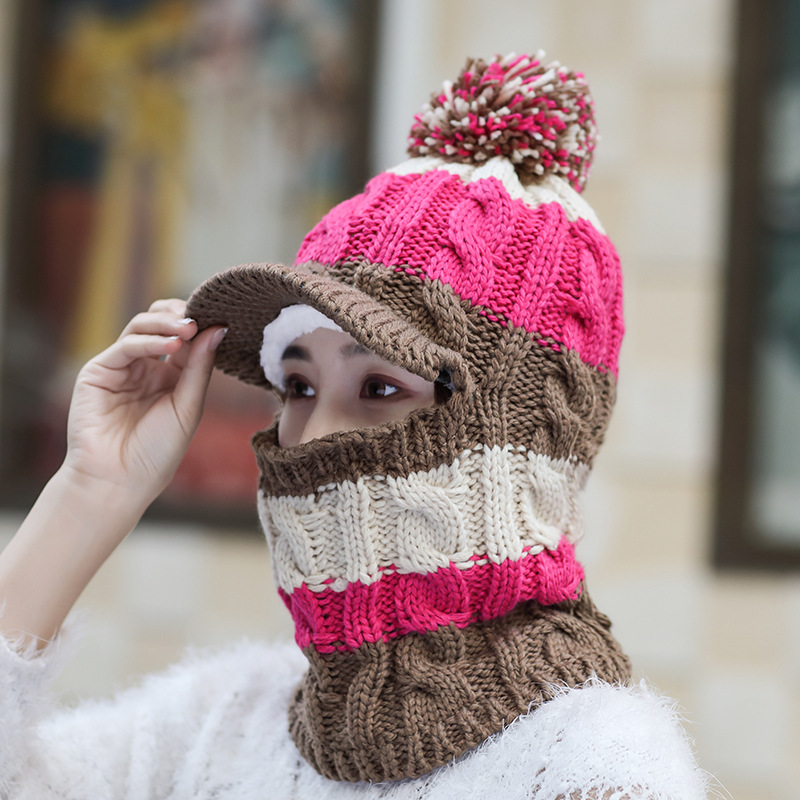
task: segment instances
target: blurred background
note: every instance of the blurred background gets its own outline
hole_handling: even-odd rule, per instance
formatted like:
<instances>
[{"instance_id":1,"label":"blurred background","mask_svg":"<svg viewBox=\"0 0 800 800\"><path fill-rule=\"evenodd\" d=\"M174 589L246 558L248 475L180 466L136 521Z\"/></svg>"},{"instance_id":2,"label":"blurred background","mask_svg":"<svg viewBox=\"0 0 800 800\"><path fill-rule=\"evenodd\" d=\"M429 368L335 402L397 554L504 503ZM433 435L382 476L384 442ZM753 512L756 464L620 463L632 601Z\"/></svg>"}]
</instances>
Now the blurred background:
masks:
<instances>
[{"instance_id":1,"label":"blurred background","mask_svg":"<svg viewBox=\"0 0 800 800\"><path fill-rule=\"evenodd\" d=\"M66 404L77 365L112 340L132 312L164 294L186 295L209 274L238 262L290 260L303 235L331 204L359 189L369 175L404 159L405 136L418 106L446 79L455 77L467 56L538 50L586 74L595 98L601 140L586 194L619 250L625 274L627 337L622 350L617 409L585 494L586 534L579 548L595 601L609 616L639 675L679 701L702 763L737 800L798 800L800 787L800 0L371 0L5 0L0 6L0 277L2 281L0 431L0 545L10 537L25 508L61 457ZM179 658L187 646L217 646L241 637L292 637L290 620L273 589L254 511L255 472L247 441L275 412L268 398L217 378L201 433L169 494L104 567L78 604L84 639L57 687L66 702L109 693Z\"/></svg>"}]
</instances>

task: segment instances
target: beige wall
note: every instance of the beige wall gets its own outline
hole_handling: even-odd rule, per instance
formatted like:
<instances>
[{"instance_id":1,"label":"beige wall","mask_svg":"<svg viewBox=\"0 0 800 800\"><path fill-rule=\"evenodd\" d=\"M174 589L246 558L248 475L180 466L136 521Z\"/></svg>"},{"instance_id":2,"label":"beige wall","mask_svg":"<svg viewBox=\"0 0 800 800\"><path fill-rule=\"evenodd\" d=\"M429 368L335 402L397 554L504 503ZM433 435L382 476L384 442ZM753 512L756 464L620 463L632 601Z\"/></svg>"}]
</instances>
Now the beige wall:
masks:
<instances>
[{"instance_id":1,"label":"beige wall","mask_svg":"<svg viewBox=\"0 0 800 800\"><path fill-rule=\"evenodd\" d=\"M626 275L628 337L623 348L617 412L586 494L586 536L579 548L596 602L615 620L616 631L639 671L683 705L703 766L716 773L737 800L791 800L800 794L800 582L797 576L719 575L709 566L720 341L720 298L723 269L728 96L730 85L733 0L459 0L394 0L387 5L391 21L384 34L376 127L378 167L401 159L405 131L417 106L443 79L453 76L467 55L546 48L548 55L586 73L594 90L602 139L587 196L618 246ZM273 600L262 544L199 530L140 529L115 555L82 600L88 637L60 685L68 695L109 692L142 670L157 669L177 657L186 643L219 644L238 636L290 635L286 614Z\"/></svg>"}]
</instances>

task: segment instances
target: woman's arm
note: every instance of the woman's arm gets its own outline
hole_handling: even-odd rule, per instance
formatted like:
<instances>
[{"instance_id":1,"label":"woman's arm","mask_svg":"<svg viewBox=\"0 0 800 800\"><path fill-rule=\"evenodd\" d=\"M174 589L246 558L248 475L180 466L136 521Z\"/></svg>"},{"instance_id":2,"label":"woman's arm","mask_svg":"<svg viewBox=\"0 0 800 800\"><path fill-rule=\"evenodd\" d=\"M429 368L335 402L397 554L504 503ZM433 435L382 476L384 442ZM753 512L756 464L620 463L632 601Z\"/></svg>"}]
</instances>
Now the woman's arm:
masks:
<instances>
[{"instance_id":1,"label":"woman's arm","mask_svg":"<svg viewBox=\"0 0 800 800\"><path fill-rule=\"evenodd\" d=\"M78 376L69 413L67 454L63 464L47 484L14 538L0 556L0 633L28 645L33 639L39 647L53 638L88 581L139 520L143 512L169 483L200 421L205 394L213 364L214 352L226 331L213 327L198 334L195 322L185 319L185 304L179 300L161 300L133 319L113 345L87 363Z\"/></svg>"}]
</instances>

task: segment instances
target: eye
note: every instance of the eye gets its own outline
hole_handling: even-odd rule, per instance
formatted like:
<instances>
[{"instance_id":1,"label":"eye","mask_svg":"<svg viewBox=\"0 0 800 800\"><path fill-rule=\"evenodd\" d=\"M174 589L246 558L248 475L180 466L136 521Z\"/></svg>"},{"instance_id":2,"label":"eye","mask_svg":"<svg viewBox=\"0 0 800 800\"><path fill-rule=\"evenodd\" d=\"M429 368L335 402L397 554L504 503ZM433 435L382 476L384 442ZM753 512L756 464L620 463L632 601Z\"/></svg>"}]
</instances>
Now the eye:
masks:
<instances>
[{"instance_id":1,"label":"eye","mask_svg":"<svg viewBox=\"0 0 800 800\"><path fill-rule=\"evenodd\" d=\"M363 383L361 391L361 398L366 399L380 399L388 397L400 391L399 388L394 385L376 378L369 378Z\"/></svg>"},{"instance_id":2,"label":"eye","mask_svg":"<svg viewBox=\"0 0 800 800\"><path fill-rule=\"evenodd\" d=\"M286 382L286 398L307 398L314 397L316 393L312 386L300 379L295 377L289 377Z\"/></svg>"}]
</instances>

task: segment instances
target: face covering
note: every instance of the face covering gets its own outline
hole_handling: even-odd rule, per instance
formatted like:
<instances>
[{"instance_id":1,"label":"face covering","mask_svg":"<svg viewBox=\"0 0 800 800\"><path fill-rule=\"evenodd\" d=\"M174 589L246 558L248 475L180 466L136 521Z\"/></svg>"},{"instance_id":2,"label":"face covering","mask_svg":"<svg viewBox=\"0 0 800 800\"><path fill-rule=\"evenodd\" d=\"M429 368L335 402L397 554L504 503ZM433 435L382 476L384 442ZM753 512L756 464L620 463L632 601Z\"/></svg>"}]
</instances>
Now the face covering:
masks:
<instances>
[{"instance_id":1,"label":"face covering","mask_svg":"<svg viewBox=\"0 0 800 800\"><path fill-rule=\"evenodd\" d=\"M582 78L556 64L525 56L470 62L455 83L446 85L417 116L410 140L410 160L372 179L363 193L337 206L306 236L294 267L262 264L234 268L211 278L190 299L188 313L203 327L223 323L230 329L217 354L218 367L249 382L268 387L276 380L261 369L264 332L287 306L308 305L376 354L448 389L447 401L383 425L334 434L289 449L278 448L276 426L252 438L260 473L258 505L279 590L295 621L297 640L310 666L291 703L288 725L300 752L322 775L343 781L380 781L419 776L456 758L565 686L577 686L596 676L612 683L629 678L629 663L610 633L610 624L588 597L573 546L582 533L578 497L603 437L614 400L622 320L620 269L615 249L581 195L595 143L592 102Z\"/></svg>"}]
</instances>

